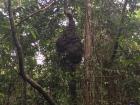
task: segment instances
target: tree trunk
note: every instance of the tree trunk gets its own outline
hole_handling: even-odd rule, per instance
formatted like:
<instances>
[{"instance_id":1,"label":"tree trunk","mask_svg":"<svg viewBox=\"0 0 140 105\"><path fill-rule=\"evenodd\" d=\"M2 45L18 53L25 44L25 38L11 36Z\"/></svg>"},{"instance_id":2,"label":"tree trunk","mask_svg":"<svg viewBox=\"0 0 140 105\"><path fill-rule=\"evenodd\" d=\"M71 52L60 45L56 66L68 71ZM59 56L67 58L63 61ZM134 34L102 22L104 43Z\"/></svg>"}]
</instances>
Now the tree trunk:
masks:
<instances>
[{"instance_id":1,"label":"tree trunk","mask_svg":"<svg viewBox=\"0 0 140 105\"><path fill-rule=\"evenodd\" d=\"M91 23L92 19L91 15L92 13L92 7L91 0L85 0L86 12L85 10L86 14L85 22L84 37L84 55L85 63L84 61L85 65L85 74L83 88L83 104L86 105L94 105L94 92L93 94L94 88L93 86L94 82L94 76L93 71L92 60L93 48L93 44L92 39L93 41L92 25Z\"/></svg>"}]
</instances>

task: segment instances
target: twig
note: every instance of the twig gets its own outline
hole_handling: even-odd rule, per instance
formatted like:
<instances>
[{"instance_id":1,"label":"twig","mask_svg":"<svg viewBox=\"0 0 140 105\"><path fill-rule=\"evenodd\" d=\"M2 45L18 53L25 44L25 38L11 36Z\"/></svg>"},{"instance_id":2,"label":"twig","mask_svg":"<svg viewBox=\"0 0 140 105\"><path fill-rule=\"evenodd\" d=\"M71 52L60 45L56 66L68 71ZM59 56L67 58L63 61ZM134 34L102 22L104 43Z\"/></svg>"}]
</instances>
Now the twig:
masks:
<instances>
[{"instance_id":1,"label":"twig","mask_svg":"<svg viewBox=\"0 0 140 105\"><path fill-rule=\"evenodd\" d=\"M52 98L48 95L46 91L35 81L29 77L29 76L25 74L24 62L23 51L20 43L16 35L16 30L13 17L13 11L11 7L11 0L8 0L8 7L9 19L10 23L11 33L13 40L14 44L16 48L18 59L19 70L19 74L22 78L23 80L27 82L35 89L41 94L43 95L46 100L47 100L50 105L56 105Z\"/></svg>"},{"instance_id":2,"label":"twig","mask_svg":"<svg viewBox=\"0 0 140 105\"><path fill-rule=\"evenodd\" d=\"M20 25L22 23L31 17L39 13L40 12L47 10L54 2L53 0L48 4L48 5L43 8L42 8L35 12L29 15L20 21L16 26Z\"/></svg>"}]
</instances>

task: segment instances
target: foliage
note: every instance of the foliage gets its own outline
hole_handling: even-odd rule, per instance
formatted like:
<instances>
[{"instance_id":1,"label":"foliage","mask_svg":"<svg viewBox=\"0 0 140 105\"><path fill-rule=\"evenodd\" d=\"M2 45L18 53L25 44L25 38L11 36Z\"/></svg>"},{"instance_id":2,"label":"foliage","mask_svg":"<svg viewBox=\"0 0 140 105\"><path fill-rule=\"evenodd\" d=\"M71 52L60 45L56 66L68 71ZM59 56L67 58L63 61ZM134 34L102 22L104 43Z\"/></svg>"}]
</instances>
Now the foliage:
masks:
<instances>
[{"instance_id":1,"label":"foliage","mask_svg":"<svg viewBox=\"0 0 140 105\"><path fill-rule=\"evenodd\" d=\"M94 46L93 63L96 75L95 93L96 99L96 104L103 105L110 105L119 103L123 105L127 104L130 100L137 100L140 104L140 82L139 84L140 68L140 17L139 0L129 0L128 4L128 8L124 15L125 15L125 21L123 25L124 26L120 26L120 22L122 14L121 13L123 6L123 2L119 2L118 0L93 0L92 9L93 7L93 19L92 23L94 32L93 33L94 40L93 38ZM68 90L68 81L72 79L72 75L67 72L63 72L58 65L57 58L58 58L55 49L55 43L57 39L62 32L65 27L66 19L63 12L63 0L55 0L58 2L53 4L50 8L45 11L40 12L22 22L22 20L31 14L42 8L38 5L37 0L13 0L12 5L14 9L14 17L16 26L16 30L24 51L24 55L26 72L42 86L51 95L58 104L62 105L68 105L70 98ZM9 23L7 11L7 5L6 1L0 0L0 87L0 104L5 105L5 104L14 105L21 105L26 100L27 105L46 105L47 103L31 86L25 83L18 74L17 60L15 50L10 33ZM85 16L84 0L71 0L71 4L76 22L76 26L80 35L83 39L83 31ZM78 101L79 105L81 105L81 88L83 76L83 63L81 66L77 68L76 77L77 83ZM117 50L117 55L112 65L110 65L110 62L112 51L113 46L117 39L119 44L119 48ZM116 39L116 35L119 27L123 27L120 37ZM38 57L40 53L41 57Z\"/></svg>"}]
</instances>

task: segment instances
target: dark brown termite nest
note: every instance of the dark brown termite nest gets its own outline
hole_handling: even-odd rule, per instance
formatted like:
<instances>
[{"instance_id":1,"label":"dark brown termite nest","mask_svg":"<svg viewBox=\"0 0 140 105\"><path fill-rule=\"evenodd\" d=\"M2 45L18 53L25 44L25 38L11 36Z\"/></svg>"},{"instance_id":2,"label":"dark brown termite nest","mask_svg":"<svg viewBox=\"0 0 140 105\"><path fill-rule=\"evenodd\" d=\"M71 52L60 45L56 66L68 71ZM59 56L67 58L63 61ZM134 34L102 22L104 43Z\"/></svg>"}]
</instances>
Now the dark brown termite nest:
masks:
<instances>
[{"instance_id":1,"label":"dark brown termite nest","mask_svg":"<svg viewBox=\"0 0 140 105\"><path fill-rule=\"evenodd\" d=\"M76 65L80 63L82 59L83 53L83 43L82 45L81 40L79 34L78 36L76 32L75 21L74 21L72 13L69 11L65 11L65 15L66 15L69 21L69 23L67 27L63 30L63 34L60 36L56 42L56 50L60 59L59 58L60 65L63 69L64 68L71 70L75 70Z\"/></svg>"}]
</instances>

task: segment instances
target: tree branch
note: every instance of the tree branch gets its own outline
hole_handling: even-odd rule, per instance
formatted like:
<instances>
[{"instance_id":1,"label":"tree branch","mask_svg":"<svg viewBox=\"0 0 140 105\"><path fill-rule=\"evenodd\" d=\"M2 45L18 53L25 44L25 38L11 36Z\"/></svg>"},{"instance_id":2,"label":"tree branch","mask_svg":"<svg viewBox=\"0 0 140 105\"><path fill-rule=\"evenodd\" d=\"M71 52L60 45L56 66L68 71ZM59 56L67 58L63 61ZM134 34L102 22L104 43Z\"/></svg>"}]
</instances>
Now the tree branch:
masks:
<instances>
[{"instance_id":1,"label":"tree branch","mask_svg":"<svg viewBox=\"0 0 140 105\"><path fill-rule=\"evenodd\" d=\"M16 26L20 25L22 23L31 17L39 13L40 12L47 10L54 2L53 0L48 4L48 5L43 8L42 8L35 12L29 15L20 21Z\"/></svg>"},{"instance_id":2,"label":"tree branch","mask_svg":"<svg viewBox=\"0 0 140 105\"><path fill-rule=\"evenodd\" d=\"M46 100L47 100L50 105L56 105L56 104L53 100L47 93L37 82L32 79L27 75L25 73L24 66L24 62L23 51L20 43L16 35L16 29L14 24L13 13L11 6L11 0L8 0L8 7L9 19L10 23L11 33L15 47L16 47L16 49L17 53L16 51L18 58L19 70L19 74L23 79L24 80L27 82L41 94L43 95Z\"/></svg>"},{"instance_id":3,"label":"tree branch","mask_svg":"<svg viewBox=\"0 0 140 105\"><path fill-rule=\"evenodd\" d=\"M127 7L128 0L125 0L123 8L121 14L120 26L119 26L116 36L116 41L114 45L113 52L111 58L111 62L113 62L115 57L116 57L117 50L119 46L119 38L121 35L124 23L125 17L126 5Z\"/></svg>"}]
</instances>

